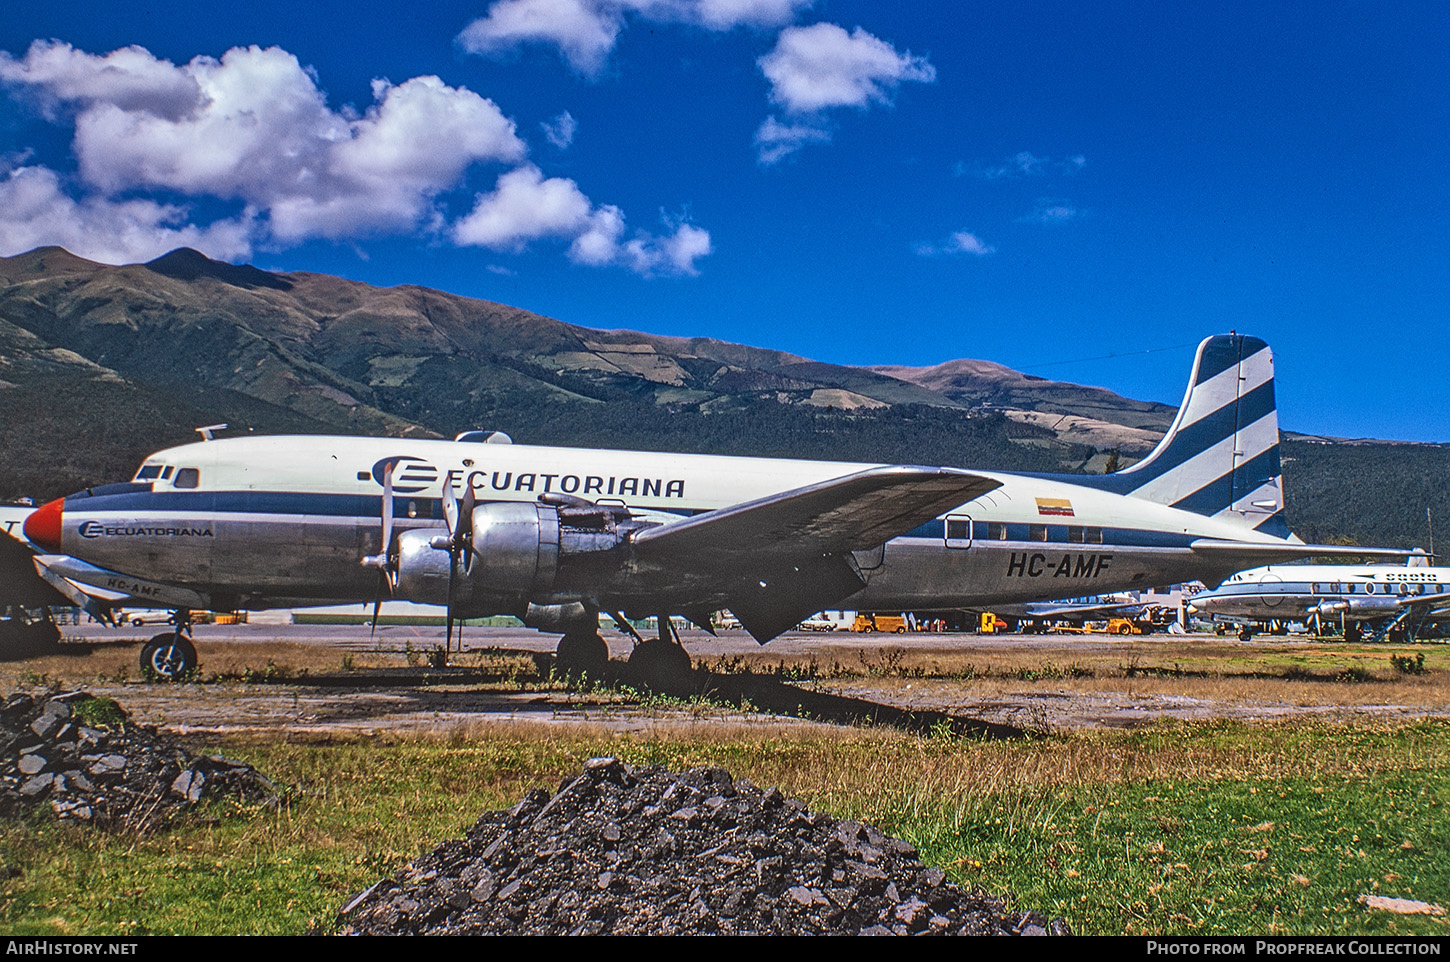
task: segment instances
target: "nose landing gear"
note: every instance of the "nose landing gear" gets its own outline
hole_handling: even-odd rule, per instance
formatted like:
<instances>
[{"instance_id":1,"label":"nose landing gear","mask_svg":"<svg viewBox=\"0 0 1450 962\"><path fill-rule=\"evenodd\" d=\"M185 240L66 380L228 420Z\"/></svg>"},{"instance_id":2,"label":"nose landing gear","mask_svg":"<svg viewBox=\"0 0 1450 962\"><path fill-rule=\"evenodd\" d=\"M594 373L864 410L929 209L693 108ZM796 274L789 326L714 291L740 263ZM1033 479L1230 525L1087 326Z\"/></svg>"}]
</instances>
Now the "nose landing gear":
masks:
<instances>
[{"instance_id":1,"label":"nose landing gear","mask_svg":"<svg viewBox=\"0 0 1450 962\"><path fill-rule=\"evenodd\" d=\"M181 680L195 669L198 662L197 653L191 638L190 610L178 609L174 618L177 630L156 635L142 648L140 659L142 672L166 682Z\"/></svg>"}]
</instances>

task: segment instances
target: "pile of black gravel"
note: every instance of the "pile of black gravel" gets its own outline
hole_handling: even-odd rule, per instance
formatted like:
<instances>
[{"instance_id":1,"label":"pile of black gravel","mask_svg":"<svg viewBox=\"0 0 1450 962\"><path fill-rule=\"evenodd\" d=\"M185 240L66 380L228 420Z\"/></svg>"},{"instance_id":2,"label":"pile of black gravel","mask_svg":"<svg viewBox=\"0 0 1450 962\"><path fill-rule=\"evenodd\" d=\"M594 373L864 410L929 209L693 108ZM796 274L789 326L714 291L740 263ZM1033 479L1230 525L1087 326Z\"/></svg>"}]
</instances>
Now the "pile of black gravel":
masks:
<instances>
[{"instance_id":1,"label":"pile of black gravel","mask_svg":"<svg viewBox=\"0 0 1450 962\"><path fill-rule=\"evenodd\" d=\"M510 810L485 814L464 838L445 842L355 898L339 914L344 934L771 934L948 934L953 935L1070 934L1065 923L1037 912L1010 910L1006 901L948 883L944 871L923 865L913 847L868 825L811 812L774 788L763 790L716 767L674 774L656 766L632 768L613 758L597 758L553 796L535 789Z\"/></svg>"},{"instance_id":2,"label":"pile of black gravel","mask_svg":"<svg viewBox=\"0 0 1450 962\"><path fill-rule=\"evenodd\" d=\"M276 790L272 783L246 764L217 756L193 755L169 735L131 721L113 700L96 698L81 691L46 697L15 692L0 705L0 816L13 816L33 806L47 805L62 819L98 823L115 829L152 831L205 798L230 796L247 801L275 803Z\"/></svg>"}]
</instances>

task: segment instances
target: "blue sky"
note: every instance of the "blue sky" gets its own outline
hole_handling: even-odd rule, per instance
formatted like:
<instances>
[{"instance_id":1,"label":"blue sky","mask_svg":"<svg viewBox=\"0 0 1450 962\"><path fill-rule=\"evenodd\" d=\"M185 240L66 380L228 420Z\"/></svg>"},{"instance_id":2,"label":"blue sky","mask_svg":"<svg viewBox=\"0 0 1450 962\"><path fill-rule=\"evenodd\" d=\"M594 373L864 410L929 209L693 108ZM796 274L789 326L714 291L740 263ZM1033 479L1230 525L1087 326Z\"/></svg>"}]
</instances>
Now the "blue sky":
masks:
<instances>
[{"instance_id":1,"label":"blue sky","mask_svg":"<svg viewBox=\"0 0 1450 962\"><path fill-rule=\"evenodd\" d=\"M1450 19L1441 3L864 3L833 0L523 0L386 4L56 3L7 9L0 35L0 255L55 242L102 261L141 261L182 244L269 269L323 271L382 285L413 283L500 301L587 326L718 337L839 363L928 365L966 356L1173 404L1180 398L1193 343L1229 328L1265 337L1277 351L1281 423L1286 429L1343 436L1450 442L1446 401L1450 148Z\"/></svg>"}]
</instances>

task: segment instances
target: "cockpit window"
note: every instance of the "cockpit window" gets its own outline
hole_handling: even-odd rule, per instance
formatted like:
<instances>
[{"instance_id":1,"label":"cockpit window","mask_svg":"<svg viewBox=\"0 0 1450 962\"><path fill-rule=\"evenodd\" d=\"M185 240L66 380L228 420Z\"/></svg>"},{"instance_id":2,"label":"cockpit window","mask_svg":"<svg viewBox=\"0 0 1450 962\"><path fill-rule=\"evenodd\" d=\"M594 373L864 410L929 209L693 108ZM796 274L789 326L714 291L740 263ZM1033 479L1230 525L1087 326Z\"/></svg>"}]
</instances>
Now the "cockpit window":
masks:
<instances>
[{"instance_id":1,"label":"cockpit window","mask_svg":"<svg viewBox=\"0 0 1450 962\"><path fill-rule=\"evenodd\" d=\"M150 481L159 477L162 469L162 465L143 465L135 476L134 480L138 482Z\"/></svg>"},{"instance_id":2,"label":"cockpit window","mask_svg":"<svg viewBox=\"0 0 1450 962\"><path fill-rule=\"evenodd\" d=\"M179 489L196 489L199 485L199 469L195 468L182 468L176 471L173 486Z\"/></svg>"}]
</instances>

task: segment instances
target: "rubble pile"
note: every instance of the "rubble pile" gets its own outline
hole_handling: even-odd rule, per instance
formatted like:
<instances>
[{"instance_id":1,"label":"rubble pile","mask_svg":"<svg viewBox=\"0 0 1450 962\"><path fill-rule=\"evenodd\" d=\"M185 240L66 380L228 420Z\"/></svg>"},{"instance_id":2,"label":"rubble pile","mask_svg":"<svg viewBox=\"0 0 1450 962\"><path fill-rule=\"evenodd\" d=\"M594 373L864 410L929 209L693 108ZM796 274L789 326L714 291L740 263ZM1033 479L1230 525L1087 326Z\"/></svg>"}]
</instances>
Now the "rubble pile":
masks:
<instances>
[{"instance_id":1,"label":"rubble pile","mask_svg":"<svg viewBox=\"0 0 1450 962\"><path fill-rule=\"evenodd\" d=\"M484 814L463 839L447 841L351 900L339 913L343 934L922 934L1069 934L1066 924L1036 912L1009 910L1007 902L948 883L944 871L923 865L912 846L865 824L813 813L775 788L763 790L718 768L698 768L679 775L655 766L632 768L613 758L597 758L552 796L536 789L510 810Z\"/></svg>"},{"instance_id":2,"label":"rubble pile","mask_svg":"<svg viewBox=\"0 0 1450 962\"><path fill-rule=\"evenodd\" d=\"M0 705L0 816L13 816L28 807L46 803L62 819L91 822L119 829L151 831L204 798L228 795L247 801L275 802L276 787L248 765L218 756L194 756L169 736L129 721L116 703L80 691L46 698L15 692Z\"/></svg>"}]
</instances>

